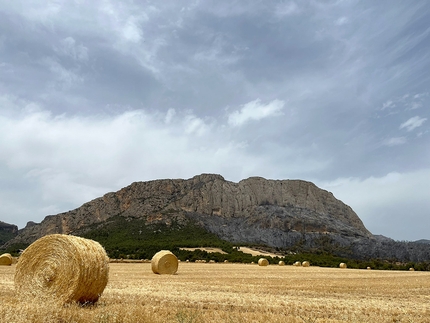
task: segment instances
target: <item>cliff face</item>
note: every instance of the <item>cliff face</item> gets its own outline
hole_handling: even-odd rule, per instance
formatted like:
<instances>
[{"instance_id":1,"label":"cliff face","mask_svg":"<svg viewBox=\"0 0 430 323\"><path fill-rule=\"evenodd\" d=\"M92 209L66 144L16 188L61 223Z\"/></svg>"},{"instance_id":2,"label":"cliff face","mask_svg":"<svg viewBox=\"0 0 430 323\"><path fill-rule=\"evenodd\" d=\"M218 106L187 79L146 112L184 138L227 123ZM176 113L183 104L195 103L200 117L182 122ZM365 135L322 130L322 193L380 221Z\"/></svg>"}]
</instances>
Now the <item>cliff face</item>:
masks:
<instances>
[{"instance_id":1,"label":"cliff face","mask_svg":"<svg viewBox=\"0 0 430 323\"><path fill-rule=\"evenodd\" d=\"M109 193L85 204L74 210L56 215L48 216L39 224L31 223L19 232L18 236L7 243L3 247L18 243L28 244L45 235L55 233L78 234L84 231L86 227L99 223L101 225L113 216L144 218L147 224L156 222L187 221L192 220L221 238L233 242L245 242L285 248L300 244L308 248L318 248L321 243L328 241L344 249L348 249L349 255L359 257L368 252L379 252L377 239L365 228L362 222L351 208L335 198L331 193L319 188L312 183L298 180L268 180L257 177L248 178L237 183L226 181L221 175L203 174L187 180L179 179L168 179L134 183L116 192Z\"/></svg>"},{"instance_id":2,"label":"cliff face","mask_svg":"<svg viewBox=\"0 0 430 323\"><path fill-rule=\"evenodd\" d=\"M136 182L116 192L110 193L87 203L74 210L56 215L47 216L40 224L29 223L19 234L14 242L30 243L47 234L58 233L72 233L92 224L103 222L115 215L127 217L144 217L150 221L169 220L164 214L180 214L191 217L222 237L241 241L249 240L246 232L236 231L234 223L238 223L245 227L257 225L262 229L271 229L289 232L324 232L366 237L372 236L351 208L335 198L332 194L319 188L312 183L298 180L270 180L254 177L235 183L227 181L220 175L203 174L187 180L179 179L171 179L142 182ZM218 223L225 227L217 228ZM232 227L228 229L230 222Z\"/></svg>"},{"instance_id":3,"label":"cliff face","mask_svg":"<svg viewBox=\"0 0 430 323\"><path fill-rule=\"evenodd\" d=\"M16 225L10 224L0 221L0 245L1 245L6 242L15 237L18 233L18 228Z\"/></svg>"}]
</instances>

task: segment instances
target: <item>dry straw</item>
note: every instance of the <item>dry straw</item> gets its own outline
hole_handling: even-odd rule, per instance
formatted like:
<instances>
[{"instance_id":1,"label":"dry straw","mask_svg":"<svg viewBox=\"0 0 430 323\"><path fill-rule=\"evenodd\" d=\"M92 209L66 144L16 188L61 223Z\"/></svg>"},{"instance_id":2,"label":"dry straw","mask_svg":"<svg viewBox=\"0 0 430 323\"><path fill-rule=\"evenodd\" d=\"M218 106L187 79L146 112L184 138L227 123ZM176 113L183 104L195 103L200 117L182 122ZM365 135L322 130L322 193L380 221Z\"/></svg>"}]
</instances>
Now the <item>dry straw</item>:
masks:
<instances>
[{"instance_id":1,"label":"dry straw","mask_svg":"<svg viewBox=\"0 0 430 323\"><path fill-rule=\"evenodd\" d=\"M297 262L294 262L293 266L301 266L301 262L299 261L295 261Z\"/></svg>"},{"instance_id":2,"label":"dry straw","mask_svg":"<svg viewBox=\"0 0 430 323\"><path fill-rule=\"evenodd\" d=\"M176 256L171 252L168 250L161 250L154 255L151 261L151 263L152 271L156 274L174 274L177 272L178 268L178 260Z\"/></svg>"},{"instance_id":3,"label":"dry straw","mask_svg":"<svg viewBox=\"0 0 430 323\"><path fill-rule=\"evenodd\" d=\"M340 263L339 266L341 268L347 268L347 264L345 263Z\"/></svg>"},{"instance_id":4,"label":"dry straw","mask_svg":"<svg viewBox=\"0 0 430 323\"><path fill-rule=\"evenodd\" d=\"M279 261L279 266L285 266L285 262L283 261Z\"/></svg>"},{"instance_id":5,"label":"dry straw","mask_svg":"<svg viewBox=\"0 0 430 323\"><path fill-rule=\"evenodd\" d=\"M258 265L261 266L268 266L269 264L268 260L265 258L260 258L258 261Z\"/></svg>"},{"instance_id":6,"label":"dry straw","mask_svg":"<svg viewBox=\"0 0 430 323\"><path fill-rule=\"evenodd\" d=\"M86 303L93 303L97 301L107 285L109 269L109 260L104 249L98 242L70 235L55 234L45 236L35 241L23 252L18 261L16 268L14 280L17 295L42 299L48 298L64 304L73 302Z\"/></svg>"},{"instance_id":7,"label":"dry straw","mask_svg":"<svg viewBox=\"0 0 430 323\"><path fill-rule=\"evenodd\" d=\"M310 266L310 262L308 261L303 261L302 266L305 267L309 267Z\"/></svg>"},{"instance_id":8,"label":"dry straw","mask_svg":"<svg viewBox=\"0 0 430 323\"><path fill-rule=\"evenodd\" d=\"M4 265L8 266L12 265L13 260L12 256L8 253L3 253L5 254L0 255L0 265Z\"/></svg>"}]
</instances>

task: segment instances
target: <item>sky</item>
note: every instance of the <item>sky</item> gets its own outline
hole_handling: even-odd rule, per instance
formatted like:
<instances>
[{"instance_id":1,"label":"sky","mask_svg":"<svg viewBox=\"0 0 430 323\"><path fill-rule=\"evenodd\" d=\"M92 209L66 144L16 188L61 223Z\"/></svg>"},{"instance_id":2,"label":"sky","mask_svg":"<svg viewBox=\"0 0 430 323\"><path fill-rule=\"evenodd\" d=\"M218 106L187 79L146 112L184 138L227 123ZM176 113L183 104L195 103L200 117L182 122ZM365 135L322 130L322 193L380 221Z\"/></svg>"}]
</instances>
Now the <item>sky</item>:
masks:
<instances>
[{"instance_id":1,"label":"sky","mask_svg":"<svg viewBox=\"0 0 430 323\"><path fill-rule=\"evenodd\" d=\"M299 179L313 182L353 208L369 231L398 240L430 239L430 2L426 0L409 1L385 0L206 1L22 0L0 0L0 220L23 228L28 221L40 222L47 216L74 209L91 200L139 181L175 178L187 179L203 173L221 174L226 180L236 182L254 176L277 180Z\"/></svg>"}]
</instances>

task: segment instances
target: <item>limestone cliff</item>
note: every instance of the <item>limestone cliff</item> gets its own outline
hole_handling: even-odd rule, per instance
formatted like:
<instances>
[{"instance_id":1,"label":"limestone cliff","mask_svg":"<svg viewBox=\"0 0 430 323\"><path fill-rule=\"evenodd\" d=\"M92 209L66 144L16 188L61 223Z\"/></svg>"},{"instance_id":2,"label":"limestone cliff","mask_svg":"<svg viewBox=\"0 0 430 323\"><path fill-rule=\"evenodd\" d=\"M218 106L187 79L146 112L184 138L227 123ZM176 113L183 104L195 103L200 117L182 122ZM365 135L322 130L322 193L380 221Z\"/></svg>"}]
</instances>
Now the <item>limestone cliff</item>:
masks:
<instances>
[{"instance_id":1,"label":"limestone cliff","mask_svg":"<svg viewBox=\"0 0 430 323\"><path fill-rule=\"evenodd\" d=\"M321 189L312 183L299 180L268 180L258 177L252 177L236 183L225 180L222 176L213 174L202 174L189 179L167 179L142 182L136 182L116 192L108 193L101 197L89 202L74 210L56 215L47 216L40 224L29 223L15 238L6 243L5 247L18 243L28 244L47 234L55 233L78 234L85 232L86 228L97 223L101 226L111 217L116 216L144 218L147 224L155 222L188 221L192 220L221 238L235 243L246 242L280 248L289 248L299 245L306 248L318 248L325 243L333 244L345 251L345 255L357 257L380 255L392 257L393 253L390 248L378 249L381 244L364 226L361 220L350 207L334 197L332 193Z\"/></svg>"},{"instance_id":2,"label":"limestone cliff","mask_svg":"<svg viewBox=\"0 0 430 323\"><path fill-rule=\"evenodd\" d=\"M202 225L210 226L212 231L217 231L213 224L220 221L227 225L230 221L242 222L249 225L258 224L263 228L278 229L287 232L327 232L358 236L371 236L369 232L351 208L335 198L330 192L320 189L312 183L298 180L268 180L258 177L249 178L236 183L226 181L221 175L203 174L187 180L179 179L168 179L134 183L116 192L109 193L85 204L74 210L56 215L47 216L40 224L30 223L21 231L15 241L29 243L42 236L53 233L72 233L94 223L103 222L112 216L119 215L126 217L145 217L149 220L167 218L161 214L177 211L186 216L199 220ZM223 230L218 230L221 236ZM246 239L244 232L242 239Z\"/></svg>"}]
</instances>

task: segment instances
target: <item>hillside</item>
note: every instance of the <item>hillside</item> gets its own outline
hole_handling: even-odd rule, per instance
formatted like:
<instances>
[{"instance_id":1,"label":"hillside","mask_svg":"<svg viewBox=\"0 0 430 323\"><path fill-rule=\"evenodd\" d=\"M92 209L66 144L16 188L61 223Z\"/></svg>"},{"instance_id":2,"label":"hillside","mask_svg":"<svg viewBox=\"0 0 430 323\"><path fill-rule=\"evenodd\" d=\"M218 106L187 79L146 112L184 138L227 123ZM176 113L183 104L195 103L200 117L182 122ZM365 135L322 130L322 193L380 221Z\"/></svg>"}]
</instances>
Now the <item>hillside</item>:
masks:
<instances>
[{"instance_id":1,"label":"hillside","mask_svg":"<svg viewBox=\"0 0 430 323\"><path fill-rule=\"evenodd\" d=\"M17 236L18 232L18 228L16 225L10 224L0 221L0 246Z\"/></svg>"},{"instance_id":2,"label":"hillside","mask_svg":"<svg viewBox=\"0 0 430 323\"><path fill-rule=\"evenodd\" d=\"M364 226L361 220L350 207L334 197L332 193L322 190L312 183L298 180L268 180L258 177L252 177L236 183L225 180L222 176L213 174L202 174L189 179L167 179L134 183L116 192L108 193L73 210L61 214L48 216L39 224L32 223L20 231L16 237L5 244L3 248L27 245L44 235L52 233L61 233L88 236L96 236L100 241L102 231L105 235L104 244L112 243L115 239L120 245L132 240L133 247L139 240L156 241L150 229L155 227L163 238L163 234L171 236L171 242L188 237L193 246L198 246L197 241L192 241L198 228L219 240L233 244L261 245L282 250L328 252L336 255L360 259L375 258L397 259L403 261L425 261L430 259L429 245L417 243L399 243L387 238L373 236ZM117 232L120 237L113 238L112 232ZM128 227L125 223L132 223Z\"/></svg>"}]
</instances>

